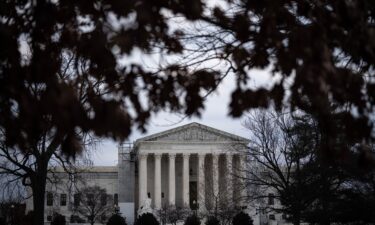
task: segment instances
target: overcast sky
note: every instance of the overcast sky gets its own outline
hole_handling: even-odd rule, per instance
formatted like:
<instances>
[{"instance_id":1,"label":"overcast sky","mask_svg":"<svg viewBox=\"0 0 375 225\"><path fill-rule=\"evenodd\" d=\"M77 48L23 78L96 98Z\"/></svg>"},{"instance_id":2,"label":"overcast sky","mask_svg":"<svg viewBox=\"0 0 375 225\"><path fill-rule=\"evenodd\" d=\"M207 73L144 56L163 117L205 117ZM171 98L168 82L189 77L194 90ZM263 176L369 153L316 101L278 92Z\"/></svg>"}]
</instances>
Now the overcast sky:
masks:
<instances>
[{"instance_id":1,"label":"overcast sky","mask_svg":"<svg viewBox=\"0 0 375 225\"><path fill-rule=\"evenodd\" d=\"M201 118L194 117L192 118L186 118L181 121L181 116L164 113L160 113L156 116L152 117L147 127L148 131L144 134L141 134L138 130L133 132L129 139L130 142L134 142L138 138L177 127L192 122L196 122L218 129L237 135L244 137L248 137L248 133L242 125L244 117L236 119L234 119L228 116L228 106L230 99L230 94L234 87L234 79L227 77L218 90L219 91L213 93L207 100L205 106L205 110L202 114ZM95 165L110 166L115 166L117 163L117 147L118 143L107 139L102 142L96 149L93 154L93 160ZM268 87L270 75L267 71L254 71L252 75L254 80L251 85L255 87L264 86Z\"/></svg>"}]
</instances>

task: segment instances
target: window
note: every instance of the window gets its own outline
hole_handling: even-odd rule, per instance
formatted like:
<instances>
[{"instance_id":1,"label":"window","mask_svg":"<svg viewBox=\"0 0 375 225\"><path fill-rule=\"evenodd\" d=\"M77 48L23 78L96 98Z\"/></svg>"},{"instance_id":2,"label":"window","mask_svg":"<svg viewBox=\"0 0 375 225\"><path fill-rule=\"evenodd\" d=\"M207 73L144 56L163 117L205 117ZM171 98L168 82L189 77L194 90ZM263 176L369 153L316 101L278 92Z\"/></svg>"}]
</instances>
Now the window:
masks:
<instances>
[{"instance_id":1,"label":"window","mask_svg":"<svg viewBox=\"0 0 375 225\"><path fill-rule=\"evenodd\" d=\"M75 194L74 195L74 206L77 207L80 205L80 199L81 197L79 193Z\"/></svg>"},{"instance_id":2,"label":"window","mask_svg":"<svg viewBox=\"0 0 375 225\"><path fill-rule=\"evenodd\" d=\"M114 194L114 205L118 205L118 194L116 194L118 193Z\"/></svg>"},{"instance_id":3,"label":"window","mask_svg":"<svg viewBox=\"0 0 375 225\"><path fill-rule=\"evenodd\" d=\"M271 214L269 216L269 220L275 220L275 215Z\"/></svg>"},{"instance_id":4,"label":"window","mask_svg":"<svg viewBox=\"0 0 375 225\"><path fill-rule=\"evenodd\" d=\"M268 196L268 205L274 205L274 194L273 193L269 193Z\"/></svg>"},{"instance_id":5,"label":"window","mask_svg":"<svg viewBox=\"0 0 375 225\"><path fill-rule=\"evenodd\" d=\"M65 194L61 194L60 197L60 205L62 206L66 206L67 202L67 195Z\"/></svg>"},{"instance_id":6,"label":"window","mask_svg":"<svg viewBox=\"0 0 375 225\"><path fill-rule=\"evenodd\" d=\"M282 218L283 220L287 220L287 218L286 214L282 214Z\"/></svg>"},{"instance_id":7,"label":"window","mask_svg":"<svg viewBox=\"0 0 375 225\"><path fill-rule=\"evenodd\" d=\"M52 206L53 204L53 194L50 192L48 192L47 195L47 206Z\"/></svg>"},{"instance_id":8,"label":"window","mask_svg":"<svg viewBox=\"0 0 375 225\"><path fill-rule=\"evenodd\" d=\"M51 222L52 220L52 216L50 215L47 216L47 221Z\"/></svg>"},{"instance_id":9,"label":"window","mask_svg":"<svg viewBox=\"0 0 375 225\"><path fill-rule=\"evenodd\" d=\"M105 194L104 193L101 197L101 205L104 206L107 204L107 195Z\"/></svg>"}]
</instances>

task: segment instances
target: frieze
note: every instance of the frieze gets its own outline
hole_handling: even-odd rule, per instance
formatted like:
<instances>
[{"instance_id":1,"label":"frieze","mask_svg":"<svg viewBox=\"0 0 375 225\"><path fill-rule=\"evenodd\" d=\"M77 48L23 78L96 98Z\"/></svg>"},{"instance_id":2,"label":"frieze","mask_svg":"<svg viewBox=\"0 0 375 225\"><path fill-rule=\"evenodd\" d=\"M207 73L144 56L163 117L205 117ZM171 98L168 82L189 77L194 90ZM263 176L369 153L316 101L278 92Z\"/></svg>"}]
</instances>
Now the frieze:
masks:
<instances>
[{"instance_id":1,"label":"frieze","mask_svg":"<svg viewBox=\"0 0 375 225\"><path fill-rule=\"evenodd\" d=\"M232 140L222 135L206 131L207 130L197 128L193 127L195 128L186 129L178 131L174 133L165 134L165 135L153 138L148 140L149 141L198 141L196 142L203 141L227 141Z\"/></svg>"}]
</instances>

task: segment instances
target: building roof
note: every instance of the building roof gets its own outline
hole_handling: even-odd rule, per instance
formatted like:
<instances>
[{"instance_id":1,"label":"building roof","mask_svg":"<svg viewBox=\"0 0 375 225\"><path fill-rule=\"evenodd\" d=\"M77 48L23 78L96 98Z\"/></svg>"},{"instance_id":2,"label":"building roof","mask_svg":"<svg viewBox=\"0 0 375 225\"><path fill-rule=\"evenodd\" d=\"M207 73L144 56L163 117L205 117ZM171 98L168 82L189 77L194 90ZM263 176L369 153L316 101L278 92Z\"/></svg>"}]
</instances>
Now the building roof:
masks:
<instances>
[{"instance_id":1,"label":"building roof","mask_svg":"<svg viewBox=\"0 0 375 225\"><path fill-rule=\"evenodd\" d=\"M214 128L195 122L187 124L171 129L161 132L144 137L136 140L135 145L137 145L141 142L162 141L171 141L175 140L179 141L183 140L188 141L214 141L223 140L233 142L240 142L249 143L250 140L240 136L236 135ZM191 132L193 130L196 132Z\"/></svg>"},{"instance_id":2,"label":"building roof","mask_svg":"<svg viewBox=\"0 0 375 225\"><path fill-rule=\"evenodd\" d=\"M84 166L86 167L81 167L76 169L77 172L86 173L109 173L118 172L118 167L116 166ZM56 172L62 172L62 173L66 172L63 167L57 167L52 169Z\"/></svg>"}]
</instances>

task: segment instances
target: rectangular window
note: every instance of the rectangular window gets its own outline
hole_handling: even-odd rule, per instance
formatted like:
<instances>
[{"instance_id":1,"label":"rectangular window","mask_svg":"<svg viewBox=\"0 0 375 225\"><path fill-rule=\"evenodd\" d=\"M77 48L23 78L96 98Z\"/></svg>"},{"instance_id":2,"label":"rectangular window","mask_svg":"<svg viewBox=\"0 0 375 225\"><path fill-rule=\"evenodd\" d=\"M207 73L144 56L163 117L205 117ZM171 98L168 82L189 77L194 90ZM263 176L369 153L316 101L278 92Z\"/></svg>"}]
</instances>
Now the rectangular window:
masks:
<instances>
[{"instance_id":1,"label":"rectangular window","mask_svg":"<svg viewBox=\"0 0 375 225\"><path fill-rule=\"evenodd\" d=\"M75 194L74 195L74 206L77 207L80 205L80 198L81 198L79 193Z\"/></svg>"},{"instance_id":2,"label":"rectangular window","mask_svg":"<svg viewBox=\"0 0 375 225\"><path fill-rule=\"evenodd\" d=\"M60 205L62 206L66 206L67 202L67 194L60 194Z\"/></svg>"},{"instance_id":3,"label":"rectangular window","mask_svg":"<svg viewBox=\"0 0 375 225\"><path fill-rule=\"evenodd\" d=\"M47 195L47 206L52 206L53 204L53 194L50 192L48 192Z\"/></svg>"},{"instance_id":4,"label":"rectangular window","mask_svg":"<svg viewBox=\"0 0 375 225\"><path fill-rule=\"evenodd\" d=\"M105 194L104 193L101 197L101 205L104 206L107 204L107 195Z\"/></svg>"},{"instance_id":5,"label":"rectangular window","mask_svg":"<svg viewBox=\"0 0 375 225\"><path fill-rule=\"evenodd\" d=\"M118 205L118 194L116 194L118 193L114 194L114 205Z\"/></svg>"},{"instance_id":6,"label":"rectangular window","mask_svg":"<svg viewBox=\"0 0 375 225\"><path fill-rule=\"evenodd\" d=\"M269 193L268 196L268 205L274 205L274 194L273 193Z\"/></svg>"},{"instance_id":7,"label":"rectangular window","mask_svg":"<svg viewBox=\"0 0 375 225\"><path fill-rule=\"evenodd\" d=\"M275 220L275 215L271 214L269 216L270 221L271 220Z\"/></svg>"}]
</instances>

